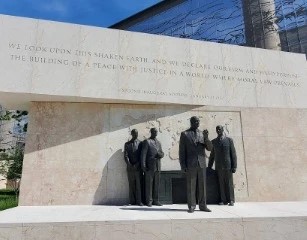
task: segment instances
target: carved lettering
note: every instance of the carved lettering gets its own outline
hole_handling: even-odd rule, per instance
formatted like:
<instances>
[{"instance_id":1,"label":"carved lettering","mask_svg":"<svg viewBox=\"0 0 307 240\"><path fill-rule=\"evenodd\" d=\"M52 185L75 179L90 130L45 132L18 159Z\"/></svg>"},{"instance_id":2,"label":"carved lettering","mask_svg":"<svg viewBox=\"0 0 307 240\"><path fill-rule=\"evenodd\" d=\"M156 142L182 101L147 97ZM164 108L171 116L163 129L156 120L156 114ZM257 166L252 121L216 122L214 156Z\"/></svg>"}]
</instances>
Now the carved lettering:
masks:
<instances>
[{"instance_id":1,"label":"carved lettering","mask_svg":"<svg viewBox=\"0 0 307 240\"><path fill-rule=\"evenodd\" d=\"M7 46L10 52L8 56L10 61L29 62L33 64L42 64L55 65L79 67L90 69L106 71L117 71L126 72L132 74L143 74L160 76L161 79L172 77L178 77L183 78L187 81L205 81L210 80L228 82L236 82L236 84L259 84L263 85L295 88L301 86L298 80L300 76L296 73L291 72L275 71L268 69L261 70L248 68L241 66L229 66L207 63L209 62L184 61L180 59L153 58L142 56L125 55L114 52L103 52L84 49L72 49L68 47L50 46L46 46L31 44L24 44L16 42L9 42ZM181 92L154 91L144 90L121 89L121 93L132 93L152 95L158 95L199 98L209 98L220 99L220 97L196 94L189 96Z\"/></svg>"}]
</instances>

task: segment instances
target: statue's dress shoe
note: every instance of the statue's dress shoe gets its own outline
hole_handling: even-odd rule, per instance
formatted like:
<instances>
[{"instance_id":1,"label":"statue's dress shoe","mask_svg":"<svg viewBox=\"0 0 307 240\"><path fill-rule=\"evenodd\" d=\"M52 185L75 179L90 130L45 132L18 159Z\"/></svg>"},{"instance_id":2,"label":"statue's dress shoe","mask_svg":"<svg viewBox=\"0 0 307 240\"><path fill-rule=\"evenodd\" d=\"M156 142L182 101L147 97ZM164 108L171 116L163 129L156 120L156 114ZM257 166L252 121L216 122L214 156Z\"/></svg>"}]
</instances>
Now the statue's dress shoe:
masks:
<instances>
[{"instance_id":1,"label":"statue's dress shoe","mask_svg":"<svg viewBox=\"0 0 307 240\"><path fill-rule=\"evenodd\" d=\"M159 202L153 202L153 205L160 206L164 206Z\"/></svg>"},{"instance_id":2,"label":"statue's dress shoe","mask_svg":"<svg viewBox=\"0 0 307 240\"><path fill-rule=\"evenodd\" d=\"M195 211L195 207L190 207L188 211L188 213L193 213Z\"/></svg>"},{"instance_id":3,"label":"statue's dress shoe","mask_svg":"<svg viewBox=\"0 0 307 240\"><path fill-rule=\"evenodd\" d=\"M203 208L200 208L200 211L210 212L212 211L208 208L207 207Z\"/></svg>"}]
</instances>

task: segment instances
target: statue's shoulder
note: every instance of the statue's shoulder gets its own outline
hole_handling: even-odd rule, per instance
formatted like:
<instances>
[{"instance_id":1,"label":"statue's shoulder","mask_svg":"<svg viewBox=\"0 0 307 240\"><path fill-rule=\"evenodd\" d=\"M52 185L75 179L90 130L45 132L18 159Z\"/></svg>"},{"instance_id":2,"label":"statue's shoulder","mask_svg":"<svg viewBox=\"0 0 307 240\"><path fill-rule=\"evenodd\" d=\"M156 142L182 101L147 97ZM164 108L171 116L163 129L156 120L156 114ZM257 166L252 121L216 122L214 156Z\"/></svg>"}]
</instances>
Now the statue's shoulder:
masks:
<instances>
[{"instance_id":1,"label":"statue's shoulder","mask_svg":"<svg viewBox=\"0 0 307 240\"><path fill-rule=\"evenodd\" d=\"M149 138L146 139L141 142L144 144L149 144L150 140Z\"/></svg>"},{"instance_id":2,"label":"statue's shoulder","mask_svg":"<svg viewBox=\"0 0 307 240\"><path fill-rule=\"evenodd\" d=\"M230 143L233 143L233 139L230 137L226 137Z\"/></svg>"},{"instance_id":3,"label":"statue's shoulder","mask_svg":"<svg viewBox=\"0 0 307 240\"><path fill-rule=\"evenodd\" d=\"M189 131L192 131L189 129L187 129L183 131L182 130L181 134L186 135L187 135Z\"/></svg>"}]
</instances>

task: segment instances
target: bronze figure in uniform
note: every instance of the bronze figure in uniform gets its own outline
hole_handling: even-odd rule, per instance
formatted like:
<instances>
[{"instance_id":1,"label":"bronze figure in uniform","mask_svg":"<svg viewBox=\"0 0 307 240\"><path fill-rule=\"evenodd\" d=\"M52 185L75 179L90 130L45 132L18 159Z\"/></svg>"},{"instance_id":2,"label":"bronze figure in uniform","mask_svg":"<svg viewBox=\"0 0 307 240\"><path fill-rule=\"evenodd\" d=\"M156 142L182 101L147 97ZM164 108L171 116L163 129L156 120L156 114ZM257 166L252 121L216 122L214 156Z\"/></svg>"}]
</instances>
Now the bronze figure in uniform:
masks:
<instances>
[{"instance_id":1,"label":"bronze figure in uniform","mask_svg":"<svg viewBox=\"0 0 307 240\"><path fill-rule=\"evenodd\" d=\"M124 158L127 165L127 170L129 186L129 196L130 204L143 206L141 198L142 195L141 190L141 181L142 173L140 161L140 157L142 145L140 140L136 139L138 138L138 132L135 128L131 132L132 139L129 141L125 143L124 150Z\"/></svg>"},{"instance_id":2,"label":"bronze figure in uniform","mask_svg":"<svg viewBox=\"0 0 307 240\"><path fill-rule=\"evenodd\" d=\"M207 208L206 199L206 167L205 148L210 152L212 148L212 144L208 137L208 133L207 129L202 132L198 129L199 125L199 117L193 116L190 120L190 128L187 130L182 132L180 137L179 150L179 157L181 168L186 174L187 186L187 190L188 212L191 213L195 211L196 205L196 193L198 198L199 209L202 211L211 212L211 210Z\"/></svg>"},{"instance_id":3,"label":"bronze figure in uniform","mask_svg":"<svg viewBox=\"0 0 307 240\"><path fill-rule=\"evenodd\" d=\"M149 139L144 140L142 147L141 160L142 168L145 174L145 193L146 205L150 207L153 205L162 206L162 205L159 201L159 190L160 178L161 164L160 160L165 156L162 150L161 144L156 138L158 133L156 128L151 128L150 131L151 135Z\"/></svg>"},{"instance_id":4,"label":"bronze figure in uniform","mask_svg":"<svg viewBox=\"0 0 307 240\"><path fill-rule=\"evenodd\" d=\"M236 152L233 141L231 138L225 136L223 126L219 125L216 128L217 136L218 137L212 140L213 148L209 158L209 162L208 167L212 168L214 161L215 163L215 169L218 175L220 195L221 197L220 205L227 204L227 202L229 206L233 206L235 201L234 194L233 179L233 175L236 171L237 165L237 159Z\"/></svg>"}]
</instances>

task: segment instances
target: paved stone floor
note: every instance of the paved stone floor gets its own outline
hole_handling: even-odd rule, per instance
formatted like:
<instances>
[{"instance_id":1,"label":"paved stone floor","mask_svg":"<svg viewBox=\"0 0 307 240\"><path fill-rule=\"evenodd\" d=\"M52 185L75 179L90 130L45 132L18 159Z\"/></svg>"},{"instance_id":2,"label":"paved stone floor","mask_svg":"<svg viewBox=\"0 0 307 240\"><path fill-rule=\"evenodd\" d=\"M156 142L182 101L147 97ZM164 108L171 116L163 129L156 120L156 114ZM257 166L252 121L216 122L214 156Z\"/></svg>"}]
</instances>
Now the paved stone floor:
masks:
<instances>
[{"instance_id":1,"label":"paved stone floor","mask_svg":"<svg viewBox=\"0 0 307 240\"><path fill-rule=\"evenodd\" d=\"M193 214L187 213L187 205L166 205L159 207L119 206L24 206L11 209L0 212L0 239L16 240L55 239L91 239L95 240L102 239L132 239L155 239L184 240L188 239L199 240L232 239L249 240L258 239L275 240L282 239L307 240L307 202L247 202L245 203L236 203L234 207L227 206L209 205L212 213L202 212L197 209Z\"/></svg>"},{"instance_id":2,"label":"paved stone floor","mask_svg":"<svg viewBox=\"0 0 307 240\"><path fill-rule=\"evenodd\" d=\"M209 205L212 212L210 213L199 211L197 207L193 214L187 213L187 205L166 205L159 207L154 206L150 208L146 206L142 207L138 206L90 206L86 205L70 206L23 206L7 210L0 212L0 225L11 223L17 224L26 223L58 222L99 221L126 221L161 220L184 219L235 219L239 218L243 219L254 218L279 217L307 217L307 202L247 202L243 203L236 203L234 207L227 206Z\"/></svg>"}]
</instances>

